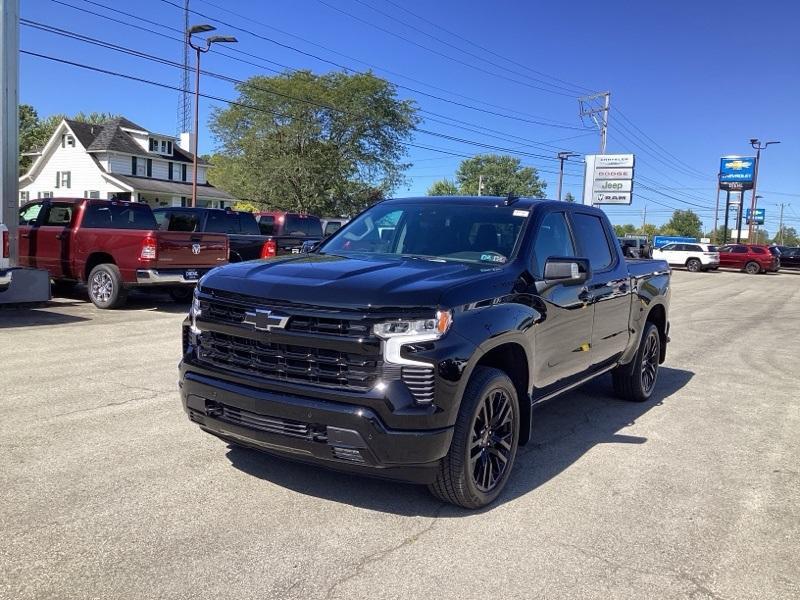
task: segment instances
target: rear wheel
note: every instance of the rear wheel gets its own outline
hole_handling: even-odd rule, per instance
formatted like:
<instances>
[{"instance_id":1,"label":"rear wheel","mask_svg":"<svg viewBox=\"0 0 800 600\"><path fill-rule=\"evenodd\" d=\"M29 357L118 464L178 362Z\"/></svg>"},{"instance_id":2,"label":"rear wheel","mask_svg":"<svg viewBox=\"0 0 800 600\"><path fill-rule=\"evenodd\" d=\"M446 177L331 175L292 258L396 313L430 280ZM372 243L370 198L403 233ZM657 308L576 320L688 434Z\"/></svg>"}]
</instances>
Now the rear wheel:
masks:
<instances>
[{"instance_id":1,"label":"rear wheel","mask_svg":"<svg viewBox=\"0 0 800 600\"><path fill-rule=\"evenodd\" d=\"M179 303L187 303L191 301L193 293L193 288L189 286L181 286L179 287L173 287L169 289L169 293L174 302Z\"/></svg>"},{"instance_id":2,"label":"rear wheel","mask_svg":"<svg viewBox=\"0 0 800 600\"><path fill-rule=\"evenodd\" d=\"M696 258L691 258L687 260L686 265L687 270L691 272L699 272L702 266L700 260Z\"/></svg>"},{"instance_id":3,"label":"rear wheel","mask_svg":"<svg viewBox=\"0 0 800 600\"><path fill-rule=\"evenodd\" d=\"M518 445L520 412L516 389L507 375L502 370L486 367L477 367L467 386L456 423L450 449L446 457L442 460L436 480L429 488L434 495L443 500L468 509L476 509L487 505L496 499L506 484L512 468Z\"/></svg>"},{"instance_id":4,"label":"rear wheel","mask_svg":"<svg viewBox=\"0 0 800 600\"><path fill-rule=\"evenodd\" d=\"M745 266L745 271L749 274L757 274L761 272L761 268L759 264L754 261L749 261Z\"/></svg>"},{"instance_id":5,"label":"rear wheel","mask_svg":"<svg viewBox=\"0 0 800 600\"><path fill-rule=\"evenodd\" d=\"M657 379L660 359L661 339L658 329L653 323L647 322L638 350L634 359L630 364L617 367L612 373L614 389L618 396L626 400L638 402L643 402L649 399L654 389Z\"/></svg>"},{"instance_id":6,"label":"rear wheel","mask_svg":"<svg viewBox=\"0 0 800 600\"><path fill-rule=\"evenodd\" d=\"M127 291L124 289L120 272L117 266L113 264L101 264L94 267L90 273L88 281L88 289L89 297L93 304L99 308L104 309L111 309L120 307L125 303L127 296Z\"/></svg>"}]
</instances>

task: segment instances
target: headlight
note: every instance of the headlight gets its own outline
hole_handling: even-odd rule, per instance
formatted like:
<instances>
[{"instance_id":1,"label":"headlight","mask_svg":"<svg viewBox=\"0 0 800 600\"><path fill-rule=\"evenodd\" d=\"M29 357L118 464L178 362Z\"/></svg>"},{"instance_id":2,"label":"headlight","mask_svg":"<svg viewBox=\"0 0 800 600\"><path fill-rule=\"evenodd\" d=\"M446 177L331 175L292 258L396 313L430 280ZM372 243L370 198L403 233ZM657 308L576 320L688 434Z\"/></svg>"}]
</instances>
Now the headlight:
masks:
<instances>
[{"instance_id":1,"label":"headlight","mask_svg":"<svg viewBox=\"0 0 800 600\"><path fill-rule=\"evenodd\" d=\"M383 347L383 354L385 362L393 364L431 368L430 364L425 362L412 360L401 355L402 345L434 341L442 337L450 327L452 320L452 311L437 311L435 318L418 320L400 320L378 323L373 328L374 334L384 340Z\"/></svg>"},{"instance_id":2,"label":"headlight","mask_svg":"<svg viewBox=\"0 0 800 600\"><path fill-rule=\"evenodd\" d=\"M193 334L197 335L201 333L200 329L196 325L196 320L201 314L201 308L200 301L198 295L198 291L197 286L194 291L193 297L189 312L190 324L190 330Z\"/></svg>"},{"instance_id":3,"label":"headlight","mask_svg":"<svg viewBox=\"0 0 800 600\"><path fill-rule=\"evenodd\" d=\"M373 329L375 335L383 339L388 339L400 337L427 338L425 339L416 339L412 341L430 341L438 339L446 333L449 328L452 321L452 315L451 311L438 311L435 318L418 320L404 320L390 321L376 324Z\"/></svg>"}]
</instances>

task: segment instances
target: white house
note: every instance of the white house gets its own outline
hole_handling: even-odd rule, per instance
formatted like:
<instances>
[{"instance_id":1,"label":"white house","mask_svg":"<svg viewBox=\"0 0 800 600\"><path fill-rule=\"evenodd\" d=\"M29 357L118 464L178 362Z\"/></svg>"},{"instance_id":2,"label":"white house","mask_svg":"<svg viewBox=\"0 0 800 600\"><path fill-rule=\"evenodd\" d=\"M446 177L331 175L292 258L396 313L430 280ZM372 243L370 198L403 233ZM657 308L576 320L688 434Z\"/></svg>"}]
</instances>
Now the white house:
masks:
<instances>
[{"instance_id":1,"label":"white house","mask_svg":"<svg viewBox=\"0 0 800 600\"><path fill-rule=\"evenodd\" d=\"M192 153L188 151L189 136L185 134L179 140L172 136L150 132L127 119L121 117L96 125L70 120L61 122L27 173L20 178L20 202L43 197L79 197L144 201L154 207L187 205L192 193ZM207 163L200 158L198 165L198 206L221 208L229 207L235 201L232 196L208 183L206 177Z\"/></svg>"}]
</instances>

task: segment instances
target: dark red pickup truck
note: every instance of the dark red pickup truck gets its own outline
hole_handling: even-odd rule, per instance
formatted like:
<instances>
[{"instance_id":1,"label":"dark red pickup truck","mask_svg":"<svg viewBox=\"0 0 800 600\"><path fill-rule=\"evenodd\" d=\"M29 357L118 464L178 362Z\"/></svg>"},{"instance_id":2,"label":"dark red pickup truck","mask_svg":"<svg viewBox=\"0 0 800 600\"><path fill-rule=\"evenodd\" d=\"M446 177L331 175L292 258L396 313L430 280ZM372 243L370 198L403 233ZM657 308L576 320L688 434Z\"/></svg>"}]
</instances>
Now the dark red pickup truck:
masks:
<instances>
[{"instance_id":1,"label":"dark red pickup truck","mask_svg":"<svg viewBox=\"0 0 800 600\"><path fill-rule=\"evenodd\" d=\"M159 231L151 209L147 204L118 201L52 198L27 203L20 209L19 234L19 257L21 265L46 269L55 281L86 282L90 299L98 308L115 308L123 305L129 289L135 287L164 287L176 298L183 298L200 277L213 267L226 263L228 258L228 238L222 234Z\"/></svg>"}]
</instances>

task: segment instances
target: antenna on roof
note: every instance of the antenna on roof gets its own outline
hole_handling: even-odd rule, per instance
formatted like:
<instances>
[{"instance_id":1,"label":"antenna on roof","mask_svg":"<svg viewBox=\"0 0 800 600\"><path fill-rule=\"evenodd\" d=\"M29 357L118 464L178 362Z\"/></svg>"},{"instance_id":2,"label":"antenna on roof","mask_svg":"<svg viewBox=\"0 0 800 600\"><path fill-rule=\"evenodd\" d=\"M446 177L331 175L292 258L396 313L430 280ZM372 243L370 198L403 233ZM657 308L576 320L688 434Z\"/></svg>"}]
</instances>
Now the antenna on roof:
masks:
<instances>
[{"instance_id":1,"label":"antenna on roof","mask_svg":"<svg viewBox=\"0 0 800 600\"><path fill-rule=\"evenodd\" d=\"M178 112L178 137L182 133L191 131L192 97L189 89L190 83L190 55L188 39L189 21L189 0L185 0L183 9L184 19L184 26L183 63L180 78L180 86Z\"/></svg>"},{"instance_id":2,"label":"antenna on roof","mask_svg":"<svg viewBox=\"0 0 800 600\"><path fill-rule=\"evenodd\" d=\"M508 196L504 202L504 206L509 206L519 200L519 197L514 194L513 192L509 192Z\"/></svg>"}]
</instances>

